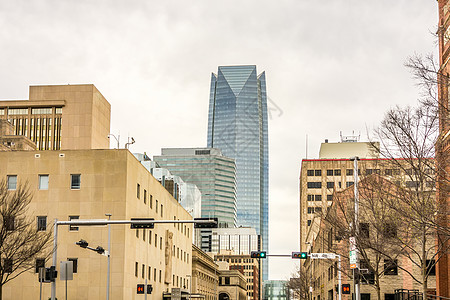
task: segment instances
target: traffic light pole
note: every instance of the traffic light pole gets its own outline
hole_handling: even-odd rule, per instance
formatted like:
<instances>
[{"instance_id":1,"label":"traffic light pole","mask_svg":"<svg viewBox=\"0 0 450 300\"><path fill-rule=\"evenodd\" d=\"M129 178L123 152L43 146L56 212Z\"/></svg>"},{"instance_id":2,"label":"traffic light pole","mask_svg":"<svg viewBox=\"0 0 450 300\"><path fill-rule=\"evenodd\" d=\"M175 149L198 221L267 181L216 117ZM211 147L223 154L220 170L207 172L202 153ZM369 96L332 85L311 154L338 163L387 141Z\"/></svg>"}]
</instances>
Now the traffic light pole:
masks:
<instances>
[{"instance_id":1,"label":"traffic light pole","mask_svg":"<svg viewBox=\"0 0 450 300\"><path fill-rule=\"evenodd\" d=\"M360 300L360 296L359 279L360 278L356 279L357 275L359 278L359 261L357 243L357 237L359 230L359 204L358 181L358 163L359 157L353 157L349 159L354 161L354 168L353 173L354 171L354 220L355 244L356 267L353 271L354 290L355 296L355 300Z\"/></svg>"},{"instance_id":2,"label":"traffic light pole","mask_svg":"<svg viewBox=\"0 0 450 300\"><path fill-rule=\"evenodd\" d=\"M144 225L159 224L187 223L199 224L203 224L205 225L209 224L217 226L217 221L204 219L200 220L155 220L148 218L147 219L133 220L117 220L95 219L81 219L66 221L58 221L58 219L54 219L54 230L53 251L52 264L56 269L57 261L57 248L58 230L58 226L102 226L118 224ZM51 283L51 300L56 300L56 280ZM107 295L109 297L109 287ZM110 241L107 243L110 244Z\"/></svg>"}]
</instances>

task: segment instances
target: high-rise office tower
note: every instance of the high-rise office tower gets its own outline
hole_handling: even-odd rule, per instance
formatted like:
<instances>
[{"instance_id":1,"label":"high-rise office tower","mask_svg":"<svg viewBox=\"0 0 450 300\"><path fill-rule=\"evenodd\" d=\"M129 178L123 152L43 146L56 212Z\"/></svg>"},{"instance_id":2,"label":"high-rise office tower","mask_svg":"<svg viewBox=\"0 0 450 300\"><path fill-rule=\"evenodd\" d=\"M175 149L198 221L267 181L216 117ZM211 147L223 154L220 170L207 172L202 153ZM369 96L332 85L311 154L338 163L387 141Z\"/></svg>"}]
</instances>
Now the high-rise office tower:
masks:
<instances>
[{"instance_id":1,"label":"high-rise office tower","mask_svg":"<svg viewBox=\"0 0 450 300\"><path fill-rule=\"evenodd\" d=\"M268 128L267 101L265 72L258 75L255 64L247 66L219 66L217 74L212 73L210 95L208 129L208 137L207 141L208 147L220 148L224 155L235 159L236 163L237 195L237 217L238 225L253 227L262 238L262 250L268 250ZM267 281L268 273L267 260L264 260L263 269L263 279Z\"/></svg>"}]
</instances>

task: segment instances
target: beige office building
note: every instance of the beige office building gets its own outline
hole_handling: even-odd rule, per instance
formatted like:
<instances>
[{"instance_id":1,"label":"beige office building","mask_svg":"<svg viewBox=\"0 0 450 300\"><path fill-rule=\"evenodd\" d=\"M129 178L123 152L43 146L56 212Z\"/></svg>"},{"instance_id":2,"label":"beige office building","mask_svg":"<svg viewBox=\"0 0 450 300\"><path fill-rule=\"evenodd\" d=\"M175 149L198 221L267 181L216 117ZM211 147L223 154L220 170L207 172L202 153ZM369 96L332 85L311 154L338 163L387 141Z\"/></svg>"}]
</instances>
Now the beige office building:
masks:
<instances>
[{"instance_id":1,"label":"beige office building","mask_svg":"<svg viewBox=\"0 0 450 300\"><path fill-rule=\"evenodd\" d=\"M59 220L82 219L105 219L106 212L112 214L112 220L127 220L131 218L148 217L158 220L191 220L191 216L181 206L128 150L70 150L48 151L0 151L0 178L11 183L11 188L27 182L33 194L33 200L29 207L30 216L36 219L36 223L46 221L46 230L53 230L52 223L55 218ZM182 288L190 285L193 224L157 224L154 229L141 230L130 229L130 225L112 225L111 252L111 299L142 299L142 295L136 295L136 287L147 279L153 286L152 299L162 299L163 292L169 291L173 288ZM105 299L107 282L107 258L92 251L78 247L75 243L81 239L88 241L90 246L101 246L107 248L108 227L71 227L59 227L57 267L59 271L59 261L73 260L76 266L74 280L68 282L68 293L71 299ZM3 287L3 299L35 299L39 294L38 275L33 268ZM64 299L65 291L65 283L58 278L56 282L58 299ZM43 283L43 299L50 298L50 283ZM46 268L52 264L48 260Z\"/></svg>"},{"instance_id":2,"label":"beige office building","mask_svg":"<svg viewBox=\"0 0 450 300\"><path fill-rule=\"evenodd\" d=\"M35 142L38 150L83 149L105 149L109 148L108 134L110 133L110 122L111 106L93 84L84 85L64 85L30 86L29 93L29 100L0 100L0 119L9 120L14 127L14 135L22 135Z\"/></svg>"}]
</instances>

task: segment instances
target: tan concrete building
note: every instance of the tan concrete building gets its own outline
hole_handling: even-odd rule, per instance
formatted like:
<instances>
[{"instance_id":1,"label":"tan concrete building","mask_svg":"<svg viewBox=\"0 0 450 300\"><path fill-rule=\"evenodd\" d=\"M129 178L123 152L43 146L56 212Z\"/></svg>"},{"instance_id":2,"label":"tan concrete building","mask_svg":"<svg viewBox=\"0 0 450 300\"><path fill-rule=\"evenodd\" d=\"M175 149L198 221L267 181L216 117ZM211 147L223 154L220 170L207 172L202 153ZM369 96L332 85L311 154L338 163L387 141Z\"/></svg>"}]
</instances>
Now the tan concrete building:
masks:
<instances>
[{"instance_id":1,"label":"tan concrete building","mask_svg":"<svg viewBox=\"0 0 450 300\"><path fill-rule=\"evenodd\" d=\"M242 273L246 282L246 287L247 299L257 300L261 298L259 297L260 293L260 266L257 259L252 257L248 254L234 254L234 252L230 250L223 250L214 256L214 260L219 263L226 262L229 267L229 270L237 270Z\"/></svg>"},{"instance_id":2,"label":"tan concrete building","mask_svg":"<svg viewBox=\"0 0 450 300\"><path fill-rule=\"evenodd\" d=\"M219 279L218 265L214 262L213 258L204 252L198 247L192 244L192 287L190 287L192 295L191 298L198 299L213 300L217 299L217 293L218 289Z\"/></svg>"},{"instance_id":3,"label":"tan concrete building","mask_svg":"<svg viewBox=\"0 0 450 300\"><path fill-rule=\"evenodd\" d=\"M12 100L0 101L0 119L9 120L14 127L14 135L21 135L27 137L36 144L38 150L81 149L109 149L108 135L110 131L110 120L111 108L108 102L92 83L83 85L64 85L30 86L29 93L29 100Z\"/></svg>"},{"instance_id":4,"label":"tan concrete building","mask_svg":"<svg viewBox=\"0 0 450 300\"><path fill-rule=\"evenodd\" d=\"M34 197L29 207L29 213L40 225L41 230L53 230L52 225L54 219L63 220L78 219L105 219L105 213L112 213L112 220L127 220L138 217L149 217L158 220L190 220L191 216L179 204L128 150L60 150L56 151L0 151L0 179L10 181L12 189L15 181L18 185L28 182ZM176 288L183 288L190 285L193 224L156 224L154 229L140 230L130 229L130 225L112 225L111 268L111 299L142 299L143 295L136 295L136 287L147 279L153 286L152 299L162 299L163 292ZM60 261L73 260L77 269L73 281L68 281L68 294L71 299L106 299L107 258L92 251L78 247L75 243L81 239L88 241L90 246L101 246L107 248L108 227L70 227L59 226L57 269ZM3 287L3 299L35 299L39 294L38 274L33 269L24 273ZM85 142L84 146L107 146L94 137L103 136L102 130L92 130L90 137L80 138ZM65 285L58 277L56 283L58 299L64 299ZM50 284L44 283L43 288L43 297L47 300L50 296ZM82 86L83 94L95 94L96 90L91 86ZM33 98L43 95L37 89L33 94ZM70 146L74 141L64 138ZM55 94L53 99L61 99ZM46 268L52 264L47 261ZM69 93L78 94L74 91Z\"/></svg>"},{"instance_id":5,"label":"tan concrete building","mask_svg":"<svg viewBox=\"0 0 450 300\"><path fill-rule=\"evenodd\" d=\"M231 270L229 264L224 261L218 261L220 275L219 276L218 299L221 300L246 300L247 298L245 277L242 273L236 270Z\"/></svg>"}]
</instances>

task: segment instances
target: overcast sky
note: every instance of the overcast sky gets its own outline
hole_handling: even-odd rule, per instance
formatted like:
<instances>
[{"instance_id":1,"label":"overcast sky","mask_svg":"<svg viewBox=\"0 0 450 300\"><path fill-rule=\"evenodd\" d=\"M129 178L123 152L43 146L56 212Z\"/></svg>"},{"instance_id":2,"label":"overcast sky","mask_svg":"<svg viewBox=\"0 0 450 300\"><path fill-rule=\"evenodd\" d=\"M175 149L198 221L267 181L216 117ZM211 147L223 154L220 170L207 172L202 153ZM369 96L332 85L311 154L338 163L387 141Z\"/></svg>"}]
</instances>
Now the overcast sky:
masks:
<instances>
[{"instance_id":1,"label":"overcast sky","mask_svg":"<svg viewBox=\"0 0 450 300\"><path fill-rule=\"evenodd\" d=\"M93 83L112 105L112 133L119 135L122 145L132 135L137 142L130 148L134 152L146 152L150 156L159 154L162 147L206 147L207 121L210 77L219 65L256 64L258 73L266 70L267 90L269 98L270 214L270 254L286 254L299 250L299 210L298 181L301 160L306 156L306 135L308 135L308 158L317 158L320 144L326 137L332 142L339 142L339 133L350 134L354 131L366 140L366 128L371 129L379 123L385 111L393 105L415 105L418 93L410 74L403 65L408 56L418 53L436 52L437 0L380 0L372 1L350 0L204 1L102 0L50 0L46 1L0 0L0 99L28 99L28 85ZM289 258L271 258L269 279L287 279L296 266Z\"/></svg>"}]
</instances>

